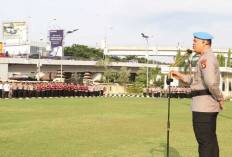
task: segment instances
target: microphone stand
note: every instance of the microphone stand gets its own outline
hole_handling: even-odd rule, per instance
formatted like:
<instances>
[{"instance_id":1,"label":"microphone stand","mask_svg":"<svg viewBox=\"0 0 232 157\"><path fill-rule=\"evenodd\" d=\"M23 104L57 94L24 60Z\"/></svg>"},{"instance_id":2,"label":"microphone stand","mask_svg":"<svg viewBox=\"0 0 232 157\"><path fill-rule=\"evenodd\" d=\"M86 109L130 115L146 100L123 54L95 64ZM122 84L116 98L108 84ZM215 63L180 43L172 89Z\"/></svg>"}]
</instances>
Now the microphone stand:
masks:
<instances>
[{"instance_id":1,"label":"microphone stand","mask_svg":"<svg viewBox=\"0 0 232 157\"><path fill-rule=\"evenodd\" d=\"M168 86L169 90L168 91L168 114L167 129L167 157L169 157L169 140L170 124L170 96L171 94L170 89L170 85L172 81L173 83L172 75L171 71L173 67L175 67L179 64L187 57L192 53L192 52L193 51L188 49L186 53L178 60L170 67L168 76L167 77L166 82Z\"/></svg>"},{"instance_id":2,"label":"microphone stand","mask_svg":"<svg viewBox=\"0 0 232 157\"><path fill-rule=\"evenodd\" d=\"M169 157L169 138L170 124L170 96L171 94L170 89L170 85L172 81L173 83L173 79L168 77L167 75L167 79L166 82L168 86L168 90L169 88L168 93L168 114L167 129L167 157Z\"/></svg>"}]
</instances>

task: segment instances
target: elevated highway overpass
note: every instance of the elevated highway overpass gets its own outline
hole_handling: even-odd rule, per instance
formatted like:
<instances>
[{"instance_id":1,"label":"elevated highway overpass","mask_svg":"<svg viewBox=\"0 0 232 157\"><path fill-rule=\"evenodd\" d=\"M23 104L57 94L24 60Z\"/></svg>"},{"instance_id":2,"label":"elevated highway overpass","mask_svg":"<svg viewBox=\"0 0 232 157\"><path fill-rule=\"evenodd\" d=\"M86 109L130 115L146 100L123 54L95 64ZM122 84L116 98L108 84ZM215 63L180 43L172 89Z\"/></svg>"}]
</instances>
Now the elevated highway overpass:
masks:
<instances>
[{"instance_id":1,"label":"elevated highway overpass","mask_svg":"<svg viewBox=\"0 0 232 157\"><path fill-rule=\"evenodd\" d=\"M29 73L33 72L37 74L39 65L40 65L40 71L43 72L56 72L60 69L62 64L63 73L64 72L90 72L94 73L103 72L106 70L104 68L98 67L95 65L97 61L88 61L64 60L38 59L15 58L14 58L0 58L0 80L4 81L8 79L8 74L11 73L17 73L21 72L25 73ZM121 67L126 67L129 69L131 69L131 73L136 73L139 68L145 66L145 68L148 64L148 67L152 68L158 66L155 64L135 63L125 62L112 62L112 63L111 67L115 69L116 70L120 70ZM158 65L161 67L169 67L166 65Z\"/></svg>"},{"instance_id":2,"label":"elevated highway overpass","mask_svg":"<svg viewBox=\"0 0 232 157\"><path fill-rule=\"evenodd\" d=\"M40 64L41 66L40 72L56 72L60 69L61 65L62 64L64 72L89 72L96 73L103 72L106 70L103 68L95 67L96 61L82 61L66 60L62 60L36 59L14 58L0 58L0 80L5 81L9 80L8 79L9 73L17 73L21 72L28 73L32 72L37 73L38 67ZM223 93L227 96L232 96L232 91L228 89L231 88L232 76L232 68L224 67L220 67L221 75L220 87L224 86L225 90L223 90ZM148 65L149 69L158 66L155 64L133 63L128 62L113 62L111 66L113 69L118 70L122 67L126 67L129 69L131 69L131 73L136 73L139 68ZM167 75L169 71L169 67L166 65L159 65L161 68L161 72L166 75ZM179 84L178 80L174 79L173 86L177 86ZM168 88L165 82L164 84L164 88ZM177 67L175 70L179 70L182 71L183 69L182 70ZM191 70L194 71L194 68Z\"/></svg>"}]
</instances>

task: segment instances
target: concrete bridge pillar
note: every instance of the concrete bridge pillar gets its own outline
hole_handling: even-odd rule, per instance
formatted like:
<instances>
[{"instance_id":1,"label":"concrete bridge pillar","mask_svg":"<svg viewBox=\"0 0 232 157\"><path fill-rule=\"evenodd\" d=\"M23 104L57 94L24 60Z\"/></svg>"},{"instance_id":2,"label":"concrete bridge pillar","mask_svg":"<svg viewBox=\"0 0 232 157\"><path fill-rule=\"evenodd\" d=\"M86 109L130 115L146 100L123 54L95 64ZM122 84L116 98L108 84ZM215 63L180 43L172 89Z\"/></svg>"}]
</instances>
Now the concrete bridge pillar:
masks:
<instances>
[{"instance_id":1,"label":"concrete bridge pillar","mask_svg":"<svg viewBox=\"0 0 232 157\"><path fill-rule=\"evenodd\" d=\"M3 81L7 81L8 79L8 63L1 63L0 66L0 80Z\"/></svg>"}]
</instances>

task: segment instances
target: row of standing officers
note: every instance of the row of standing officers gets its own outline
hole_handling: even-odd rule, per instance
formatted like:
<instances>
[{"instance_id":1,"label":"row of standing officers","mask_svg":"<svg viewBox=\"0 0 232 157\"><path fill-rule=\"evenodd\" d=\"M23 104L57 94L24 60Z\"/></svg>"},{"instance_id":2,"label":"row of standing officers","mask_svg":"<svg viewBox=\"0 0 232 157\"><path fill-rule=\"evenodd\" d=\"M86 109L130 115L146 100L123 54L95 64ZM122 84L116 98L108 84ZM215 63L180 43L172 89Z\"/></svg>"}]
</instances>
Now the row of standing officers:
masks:
<instances>
[{"instance_id":1,"label":"row of standing officers","mask_svg":"<svg viewBox=\"0 0 232 157\"><path fill-rule=\"evenodd\" d=\"M150 97L169 97L169 93L168 89L164 89L163 87L149 87L148 90L145 86L143 89L143 96L145 97L149 96ZM173 98L191 98L191 90L189 86L183 87L172 86L170 89L170 97ZM148 96L147 94L148 92Z\"/></svg>"},{"instance_id":2,"label":"row of standing officers","mask_svg":"<svg viewBox=\"0 0 232 157\"><path fill-rule=\"evenodd\" d=\"M105 90L103 85L88 85L90 86L85 85L61 83L35 83L19 82L15 83L5 82L0 82L0 98L23 98L30 97L28 98L35 97L71 97L80 96L84 97L93 96L103 96Z\"/></svg>"}]
</instances>

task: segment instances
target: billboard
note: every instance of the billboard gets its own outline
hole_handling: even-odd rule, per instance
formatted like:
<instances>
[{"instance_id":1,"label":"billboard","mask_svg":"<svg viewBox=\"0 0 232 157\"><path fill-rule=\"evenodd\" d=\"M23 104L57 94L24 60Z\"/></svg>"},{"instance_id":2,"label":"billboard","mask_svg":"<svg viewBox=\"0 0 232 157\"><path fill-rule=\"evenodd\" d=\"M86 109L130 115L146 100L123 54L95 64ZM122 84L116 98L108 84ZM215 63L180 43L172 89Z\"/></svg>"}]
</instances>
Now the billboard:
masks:
<instances>
[{"instance_id":1,"label":"billboard","mask_svg":"<svg viewBox=\"0 0 232 157\"><path fill-rule=\"evenodd\" d=\"M49 34L49 38L51 45L51 51L49 55L52 56L62 56L63 46L63 40L64 30L50 30Z\"/></svg>"},{"instance_id":2,"label":"billboard","mask_svg":"<svg viewBox=\"0 0 232 157\"><path fill-rule=\"evenodd\" d=\"M27 41L27 34L28 32L27 23L24 21L19 22L21 21L16 21L14 22L3 22L2 25L2 30L3 38L6 39L15 39L19 38L23 40L23 41Z\"/></svg>"}]
</instances>

